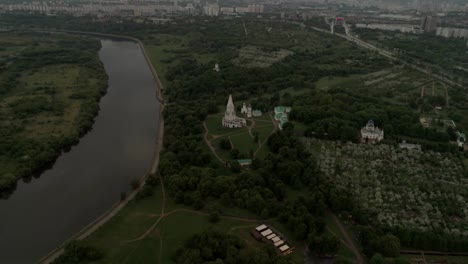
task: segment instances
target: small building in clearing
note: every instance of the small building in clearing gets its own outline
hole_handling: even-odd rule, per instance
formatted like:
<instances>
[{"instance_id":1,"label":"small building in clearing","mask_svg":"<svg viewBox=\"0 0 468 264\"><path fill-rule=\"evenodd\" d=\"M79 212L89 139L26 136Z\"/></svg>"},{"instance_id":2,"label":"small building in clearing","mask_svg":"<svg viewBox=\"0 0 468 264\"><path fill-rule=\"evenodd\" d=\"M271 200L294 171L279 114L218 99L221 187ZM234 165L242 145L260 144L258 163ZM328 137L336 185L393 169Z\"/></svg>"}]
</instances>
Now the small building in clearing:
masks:
<instances>
[{"instance_id":1,"label":"small building in clearing","mask_svg":"<svg viewBox=\"0 0 468 264\"><path fill-rule=\"evenodd\" d=\"M364 143L369 143L374 144L384 139L384 131L377 127L375 125L373 120L369 120L366 125L366 126L361 129L361 141Z\"/></svg>"},{"instance_id":2,"label":"small building in clearing","mask_svg":"<svg viewBox=\"0 0 468 264\"><path fill-rule=\"evenodd\" d=\"M236 161L240 164L240 166L244 167L245 166L250 166L252 163L252 159L240 159Z\"/></svg>"},{"instance_id":3,"label":"small building in clearing","mask_svg":"<svg viewBox=\"0 0 468 264\"><path fill-rule=\"evenodd\" d=\"M292 109L291 107L278 106L274 108L274 119L279 122L279 124L278 126L280 130L282 130L285 123L286 123L289 121L288 116Z\"/></svg>"}]
</instances>

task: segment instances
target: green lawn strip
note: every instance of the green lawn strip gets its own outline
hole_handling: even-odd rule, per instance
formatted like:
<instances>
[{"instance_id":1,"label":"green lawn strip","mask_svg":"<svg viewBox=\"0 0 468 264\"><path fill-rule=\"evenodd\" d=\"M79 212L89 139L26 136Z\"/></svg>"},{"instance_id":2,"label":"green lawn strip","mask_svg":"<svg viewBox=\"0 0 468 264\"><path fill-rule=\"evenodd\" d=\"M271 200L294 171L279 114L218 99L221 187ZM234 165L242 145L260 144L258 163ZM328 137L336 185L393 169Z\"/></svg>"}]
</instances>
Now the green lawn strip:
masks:
<instances>
[{"instance_id":1,"label":"green lawn strip","mask_svg":"<svg viewBox=\"0 0 468 264\"><path fill-rule=\"evenodd\" d=\"M300 136L304 135L305 131L308 129L308 126L300 122L292 122L294 126L294 132L295 134Z\"/></svg>"},{"instance_id":2,"label":"green lawn strip","mask_svg":"<svg viewBox=\"0 0 468 264\"><path fill-rule=\"evenodd\" d=\"M332 76L324 77L320 79L316 82L316 87L321 90L326 90L336 85L345 85L349 82L354 82L352 81L360 80L358 79L364 75L356 74L354 74L349 76L343 77Z\"/></svg>"},{"instance_id":3,"label":"green lawn strip","mask_svg":"<svg viewBox=\"0 0 468 264\"><path fill-rule=\"evenodd\" d=\"M230 151L231 150L227 150L221 149L220 144L221 140L222 140L226 137L219 137L219 138L212 140L211 143L215 150L218 156L222 159L226 161L227 161L231 160Z\"/></svg>"},{"instance_id":4,"label":"green lawn strip","mask_svg":"<svg viewBox=\"0 0 468 264\"><path fill-rule=\"evenodd\" d=\"M343 241L347 242L345 237L338 226L334 220L331 215L331 213L327 213L324 219L327 227L330 230L326 230L329 232L334 235L339 239L340 239L340 245L338 253L338 255L348 259L354 262L356 261L356 259L355 255L349 247L341 242Z\"/></svg>"},{"instance_id":5,"label":"green lawn strip","mask_svg":"<svg viewBox=\"0 0 468 264\"><path fill-rule=\"evenodd\" d=\"M252 133L254 136L256 131L258 134L259 139L259 143L261 143L265 141L271 134L273 132L274 128L273 124L270 121L270 125L261 123L257 126L253 128L252 129ZM258 127L259 126L261 127Z\"/></svg>"},{"instance_id":6,"label":"green lawn strip","mask_svg":"<svg viewBox=\"0 0 468 264\"><path fill-rule=\"evenodd\" d=\"M259 124L263 124L263 120L264 121L267 121L271 123L272 121L271 116L270 118L270 113L263 113L263 115L259 117L257 117L253 118L257 121L262 121L261 123L259 122Z\"/></svg>"},{"instance_id":7,"label":"green lawn strip","mask_svg":"<svg viewBox=\"0 0 468 264\"><path fill-rule=\"evenodd\" d=\"M255 151L258 145L257 144L253 142L253 139L248 132L247 132L240 134L236 134L228 137L231 141L236 149L237 149L243 154L249 155L250 151Z\"/></svg>"},{"instance_id":8,"label":"green lawn strip","mask_svg":"<svg viewBox=\"0 0 468 264\"><path fill-rule=\"evenodd\" d=\"M114 263L115 260L121 258L123 254L132 250L135 244L125 242L139 237L158 219L161 209L162 195L161 197L160 185L153 188L155 193L151 196L140 200L133 200L103 226L89 236L85 240L105 252L105 256L102 261L102 263Z\"/></svg>"},{"instance_id":9,"label":"green lawn strip","mask_svg":"<svg viewBox=\"0 0 468 264\"><path fill-rule=\"evenodd\" d=\"M164 86L166 86L169 84L165 77L166 72L169 67L170 63L166 63L162 61L169 58L169 54L168 54L163 51L166 47L167 48L171 46L159 45L161 46L155 46L147 45L146 44L145 49L149 58L159 77Z\"/></svg>"},{"instance_id":10,"label":"green lawn strip","mask_svg":"<svg viewBox=\"0 0 468 264\"><path fill-rule=\"evenodd\" d=\"M267 144L264 144L257 152L255 158L263 159L267 154L269 152L269 148Z\"/></svg>"},{"instance_id":11,"label":"green lawn strip","mask_svg":"<svg viewBox=\"0 0 468 264\"><path fill-rule=\"evenodd\" d=\"M282 90L279 92L281 96L284 96L284 94L288 93L293 96L300 95L309 92L310 90L302 88L295 88L292 87Z\"/></svg>"},{"instance_id":12,"label":"green lawn strip","mask_svg":"<svg viewBox=\"0 0 468 264\"><path fill-rule=\"evenodd\" d=\"M162 250L161 263L173 263L172 259L177 250L182 247L187 240L194 235L210 228L216 231L225 233L229 232L233 235L238 235L236 231L235 227L250 225L255 225L255 223L235 220L227 219L221 219L218 223L214 224L210 223L208 216L200 215L190 212L180 211L182 212L177 212L163 219L157 227L162 235ZM155 252L159 252L159 249L155 249Z\"/></svg>"}]
</instances>

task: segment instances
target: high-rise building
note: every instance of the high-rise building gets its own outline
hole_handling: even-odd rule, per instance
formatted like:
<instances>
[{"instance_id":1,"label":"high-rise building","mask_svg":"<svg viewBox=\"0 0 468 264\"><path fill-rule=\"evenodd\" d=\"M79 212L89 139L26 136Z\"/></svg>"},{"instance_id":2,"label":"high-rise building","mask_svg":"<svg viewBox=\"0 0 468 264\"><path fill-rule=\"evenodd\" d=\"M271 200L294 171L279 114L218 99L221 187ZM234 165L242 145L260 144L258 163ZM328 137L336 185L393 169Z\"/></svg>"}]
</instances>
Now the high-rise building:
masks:
<instances>
[{"instance_id":1,"label":"high-rise building","mask_svg":"<svg viewBox=\"0 0 468 264\"><path fill-rule=\"evenodd\" d=\"M435 32L437 28L438 18L436 17L431 16L427 16L423 18L421 24L421 30L423 30L425 32Z\"/></svg>"}]
</instances>

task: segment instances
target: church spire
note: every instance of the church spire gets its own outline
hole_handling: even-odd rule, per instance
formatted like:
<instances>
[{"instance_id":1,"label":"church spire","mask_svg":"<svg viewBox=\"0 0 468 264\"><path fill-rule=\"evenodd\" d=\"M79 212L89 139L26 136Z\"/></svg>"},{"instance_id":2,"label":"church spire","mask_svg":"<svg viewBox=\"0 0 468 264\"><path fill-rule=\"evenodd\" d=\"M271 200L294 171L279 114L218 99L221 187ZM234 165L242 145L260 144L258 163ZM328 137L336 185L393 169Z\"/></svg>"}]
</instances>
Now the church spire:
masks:
<instances>
[{"instance_id":1,"label":"church spire","mask_svg":"<svg viewBox=\"0 0 468 264\"><path fill-rule=\"evenodd\" d=\"M226 107L225 118L227 120L234 120L236 117L235 111L235 107L233 101L231 93L229 96L228 102Z\"/></svg>"}]
</instances>

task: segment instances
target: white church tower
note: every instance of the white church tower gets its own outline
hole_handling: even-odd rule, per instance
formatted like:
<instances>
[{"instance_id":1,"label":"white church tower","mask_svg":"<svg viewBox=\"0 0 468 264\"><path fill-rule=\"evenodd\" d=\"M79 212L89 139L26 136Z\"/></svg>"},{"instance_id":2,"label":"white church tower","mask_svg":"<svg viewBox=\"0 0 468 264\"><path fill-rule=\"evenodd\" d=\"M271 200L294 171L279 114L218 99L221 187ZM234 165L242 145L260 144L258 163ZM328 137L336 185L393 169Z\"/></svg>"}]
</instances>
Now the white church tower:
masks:
<instances>
[{"instance_id":1,"label":"white church tower","mask_svg":"<svg viewBox=\"0 0 468 264\"><path fill-rule=\"evenodd\" d=\"M225 114L222 120L222 124L224 127L235 128L239 128L245 126L246 126L246 119L237 117L235 111L235 107L232 99L232 95L229 95L228 103L227 104Z\"/></svg>"}]
</instances>

